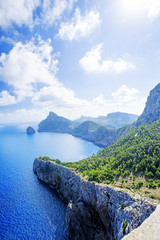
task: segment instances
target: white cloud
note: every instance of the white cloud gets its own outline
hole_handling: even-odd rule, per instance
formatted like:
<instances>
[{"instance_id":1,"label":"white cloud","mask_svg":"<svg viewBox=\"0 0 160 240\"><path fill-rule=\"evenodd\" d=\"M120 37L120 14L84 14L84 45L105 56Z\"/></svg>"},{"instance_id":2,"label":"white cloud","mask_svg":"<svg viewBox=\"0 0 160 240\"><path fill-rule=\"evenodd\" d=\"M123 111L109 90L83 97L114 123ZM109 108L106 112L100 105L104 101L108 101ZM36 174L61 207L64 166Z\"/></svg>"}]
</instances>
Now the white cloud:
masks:
<instances>
[{"instance_id":1,"label":"white cloud","mask_svg":"<svg viewBox=\"0 0 160 240\"><path fill-rule=\"evenodd\" d=\"M106 99L102 94L89 101L89 100L80 99L75 96L74 92L69 89L65 89L63 85L58 88L52 86L41 89L39 93L34 96L33 100L34 104L38 104L40 106L44 109L49 111L53 111L60 115L67 117L70 119L74 119L82 115L89 116L93 116L95 117L101 115L105 115L110 112L119 111L131 113L140 114L143 110L146 99L141 97L138 90L134 88L128 88L127 86L123 85L113 93L111 99Z\"/></svg>"},{"instance_id":2,"label":"white cloud","mask_svg":"<svg viewBox=\"0 0 160 240\"><path fill-rule=\"evenodd\" d=\"M132 64L126 61L122 58L116 59L115 61L109 60L103 60L102 57L102 44L100 44L98 45L90 50L91 51L87 52L85 56L79 60L79 63L84 70L89 73L95 73L112 72L119 73L127 70L135 68L135 65Z\"/></svg>"},{"instance_id":3,"label":"white cloud","mask_svg":"<svg viewBox=\"0 0 160 240\"><path fill-rule=\"evenodd\" d=\"M43 22L49 24L47 25L52 25L56 20L60 19L63 13L67 10L71 10L73 8L74 2L78 1L76 0L57 0L53 1L49 0L43 0L42 9L42 20Z\"/></svg>"},{"instance_id":4,"label":"white cloud","mask_svg":"<svg viewBox=\"0 0 160 240\"><path fill-rule=\"evenodd\" d=\"M27 122L37 121L39 122L44 119L48 115L48 111L42 110L44 111L39 111L38 109L34 109L34 108L29 110L22 108L12 112L1 112L0 115L1 123L5 123L22 122Z\"/></svg>"},{"instance_id":5,"label":"white cloud","mask_svg":"<svg viewBox=\"0 0 160 240\"><path fill-rule=\"evenodd\" d=\"M32 16L33 18L33 12L39 5L40 1L38 0L1 0L0 3L0 26L3 28L9 27L14 23L20 26L23 24L30 26L32 25L33 21Z\"/></svg>"},{"instance_id":6,"label":"white cloud","mask_svg":"<svg viewBox=\"0 0 160 240\"><path fill-rule=\"evenodd\" d=\"M57 36L63 39L72 41L70 40L76 39L80 37L85 37L89 35L96 27L100 25L100 16L98 11L92 10L84 15L83 17L80 13L80 10L77 8L73 17L70 22L63 22L60 24L60 28Z\"/></svg>"},{"instance_id":7,"label":"white cloud","mask_svg":"<svg viewBox=\"0 0 160 240\"><path fill-rule=\"evenodd\" d=\"M83 105L87 104L87 101L80 99L76 98L73 91L64 87L62 84L58 84L60 85L54 85L47 87L42 88L32 99L33 103L35 103L45 107L46 106L50 106L53 108L63 108L65 105L65 108L81 107Z\"/></svg>"},{"instance_id":8,"label":"white cloud","mask_svg":"<svg viewBox=\"0 0 160 240\"><path fill-rule=\"evenodd\" d=\"M0 39L0 42L5 42L10 44L13 45L15 44L15 40L14 42L13 38L9 38L9 37L2 36Z\"/></svg>"},{"instance_id":9,"label":"white cloud","mask_svg":"<svg viewBox=\"0 0 160 240\"><path fill-rule=\"evenodd\" d=\"M154 19L158 17L160 14L160 0L147 0L149 1L145 1L145 9L147 10L147 14L150 19Z\"/></svg>"},{"instance_id":10,"label":"white cloud","mask_svg":"<svg viewBox=\"0 0 160 240\"><path fill-rule=\"evenodd\" d=\"M47 116L50 111L57 113L58 115L66 117L70 119L76 119L82 115L87 116L91 116L95 117L105 115L108 113L118 111L138 114L142 113L145 103L146 99L141 97L138 90L134 88L129 88L126 86L121 86L117 91L112 94L113 98L107 99L102 95L100 95L91 100L86 100L80 99L75 96L74 92L69 89L64 88L63 85L59 85L59 88L53 87L54 86L46 87L42 88L38 93L36 93L32 100L34 104L34 108L29 110L25 109L20 109L13 112L8 112L0 113L1 122L16 122L20 121L22 122L31 121L37 121L39 122Z\"/></svg>"},{"instance_id":11,"label":"white cloud","mask_svg":"<svg viewBox=\"0 0 160 240\"><path fill-rule=\"evenodd\" d=\"M23 45L21 42L18 42L8 54L3 53L0 57L0 64L1 62L0 73L1 79L10 86L12 86L13 90L17 97L17 101L21 101L27 97L32 97L37 90L37 83L49 84L56 83L57 81L54 76L57 70L58 61L52 53L53 50L50 44L50 41L46 42L42 41L39 37L38 45L34 45L34 40Z\"/></svg>"},{"instance_id":12,"label":"white cloud","mask_svg":"<svg viewBox=\"0 0 160 240\"><path fill-rule=\"evenodd\" d=\"M3 91L1 92L0 93L0 106L4 106L11 105L17 103L15 96L10 95L7 91Z\"/></svg>"},{"instance_id":13,"label":"white cloud","mask_svg":"<svg viewBox=\"0 0 160 240\"><path fill-rule=\"evenodd\" d=\"M116 101L120 103L129 102L137 98L137 96L139 92L136 88L129 88L125 85L122 85L116 92L112 93L112 95L115 101Z\"/></svg>"}]
</instances>

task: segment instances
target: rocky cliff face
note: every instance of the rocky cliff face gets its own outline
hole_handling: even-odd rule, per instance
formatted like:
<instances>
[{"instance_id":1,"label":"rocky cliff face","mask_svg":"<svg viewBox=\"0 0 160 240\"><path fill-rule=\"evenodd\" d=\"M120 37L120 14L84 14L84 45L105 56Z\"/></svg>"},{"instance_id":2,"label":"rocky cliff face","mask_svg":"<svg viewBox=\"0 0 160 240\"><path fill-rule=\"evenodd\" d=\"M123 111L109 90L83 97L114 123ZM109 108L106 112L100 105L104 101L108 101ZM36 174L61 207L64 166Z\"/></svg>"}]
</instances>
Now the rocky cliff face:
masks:
<instances>
[{"instance_id":1,"label":"rocky cliff face","mask_svg":"<svg viewBox=\"0 0 160 240\"><path fill-rule=\"evenodd\" d=\"M160 84L158 84L150 93L147 99L147 100L144 111L143 112L138 119L137 123L139 124L146 123L150 121L154 122L160 118Z\"/></svg>"},{"instance_id":2,"label":"rocky cliff face","mask_svg":"<svg viewBox=\"0 0 160 240\"><path fill-rule=\"evenodd\" d=\"M139 226L155 209L156 205L143 199L136 199L127 193L121 190L115 189L102 185L84 181L77 175L69 169L56 164L52 162L35 159L33 166L33 170L39 179L53 186L68 203L66 219L68 230L71 240L91 240L89 239L98 240L119 240L123 238L123 236Z\"/></svg>"}]
</instances>

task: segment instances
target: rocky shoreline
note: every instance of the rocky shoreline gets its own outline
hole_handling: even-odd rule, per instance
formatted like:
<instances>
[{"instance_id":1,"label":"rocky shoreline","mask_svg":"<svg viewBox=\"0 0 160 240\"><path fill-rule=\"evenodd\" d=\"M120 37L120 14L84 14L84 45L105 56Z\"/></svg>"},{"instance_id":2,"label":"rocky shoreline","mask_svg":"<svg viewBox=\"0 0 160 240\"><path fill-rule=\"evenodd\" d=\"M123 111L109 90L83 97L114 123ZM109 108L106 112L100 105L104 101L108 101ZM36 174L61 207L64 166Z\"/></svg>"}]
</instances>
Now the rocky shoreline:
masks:
<instances>
[{"instance_id":1,"label":"rocky shoreline","mask_svg":"<svg viewBox=\"0 0 160 240\"><path fill-rule=\"evenodd\" d=\"M54 162L35 159L33 165L33 170L39 179L53 186L68 204L66 214L66 220L68 232L71 239L76 240L120 240L131 231L141 225L144 220L149 217L152 212L156 209L157 204L153 201L146 200L139 197L136 198L121 189L113 188L101 184L97 184L85 181L79 176L69 169L54 163Z\"/></svg>"}]
</instances>

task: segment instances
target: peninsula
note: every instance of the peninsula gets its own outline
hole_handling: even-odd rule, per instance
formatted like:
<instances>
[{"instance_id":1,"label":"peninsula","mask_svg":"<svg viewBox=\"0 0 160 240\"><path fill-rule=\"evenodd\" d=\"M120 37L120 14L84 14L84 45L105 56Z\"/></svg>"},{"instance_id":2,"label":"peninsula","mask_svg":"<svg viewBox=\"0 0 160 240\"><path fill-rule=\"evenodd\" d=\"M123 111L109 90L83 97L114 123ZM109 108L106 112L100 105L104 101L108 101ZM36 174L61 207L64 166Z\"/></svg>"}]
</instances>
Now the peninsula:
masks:
<instances>
[{"instance_id":1,"label":"peninsula","mask_svg":"<svg viewBox=\"0 0 160 240\"><path fill-rule=\"evenodd\" d=\"M68 232L71 240L87 240L91 239L98 240L119 240L123 238L128 240L130 235L126 236L129 232L131 235L131 239L136 239L144 240L143 236L144 228L150 229L150 224L154 224L156 230L152 234L152 239L157 240L157 233L160 234L160 230L157 224L160 222L159 215L159 207L156 199L160 199L160 102L160 83L149 94L144 111L137 121L123 129L125 129L119 138L111 145L101 150L97 154L80 161L76 162L63 163L59 160L51 159L48 157L40 157L35 159L33 165L33 170L39 179L54 187L68 204L66 215L66 220ZM138 228L135 232L131 230ZM153 219L156 215L156 221ZM97 125L91 126L95 128ZM150 238L145 239L150 240Z\"/></svg>"}]
</instances>

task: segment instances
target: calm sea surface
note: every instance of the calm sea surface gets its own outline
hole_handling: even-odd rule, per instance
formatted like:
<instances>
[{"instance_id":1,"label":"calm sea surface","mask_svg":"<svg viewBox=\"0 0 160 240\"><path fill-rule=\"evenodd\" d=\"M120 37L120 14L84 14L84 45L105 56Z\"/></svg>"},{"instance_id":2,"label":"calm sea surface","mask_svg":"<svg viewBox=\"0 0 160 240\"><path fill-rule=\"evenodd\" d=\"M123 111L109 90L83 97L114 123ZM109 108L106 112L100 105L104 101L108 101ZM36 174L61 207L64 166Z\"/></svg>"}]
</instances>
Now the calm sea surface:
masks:
<instances>
[{"instance_id":1,"label":"calm sea surface","mask_svg":"<svg viewBox=\"0 0 160 240\"><path fill-rule=\"evenodd\" d=\"M97 152L100 148L91 143L74 137L68 134L48 133L37 133L33 135L27 135L25 131L26 125L20 127L12 126L0 126L0 239L17 240L31 239L32 240L49 240L53 239L58 240L63 240L67 239L66 235L65 216L66 205L62 201L52 189L39 181L32 171L32 167L35 157L40 156L49 156L52 158L57 158L63 161L75 161L91 155Z\"/></svg>"}]
</instances>

